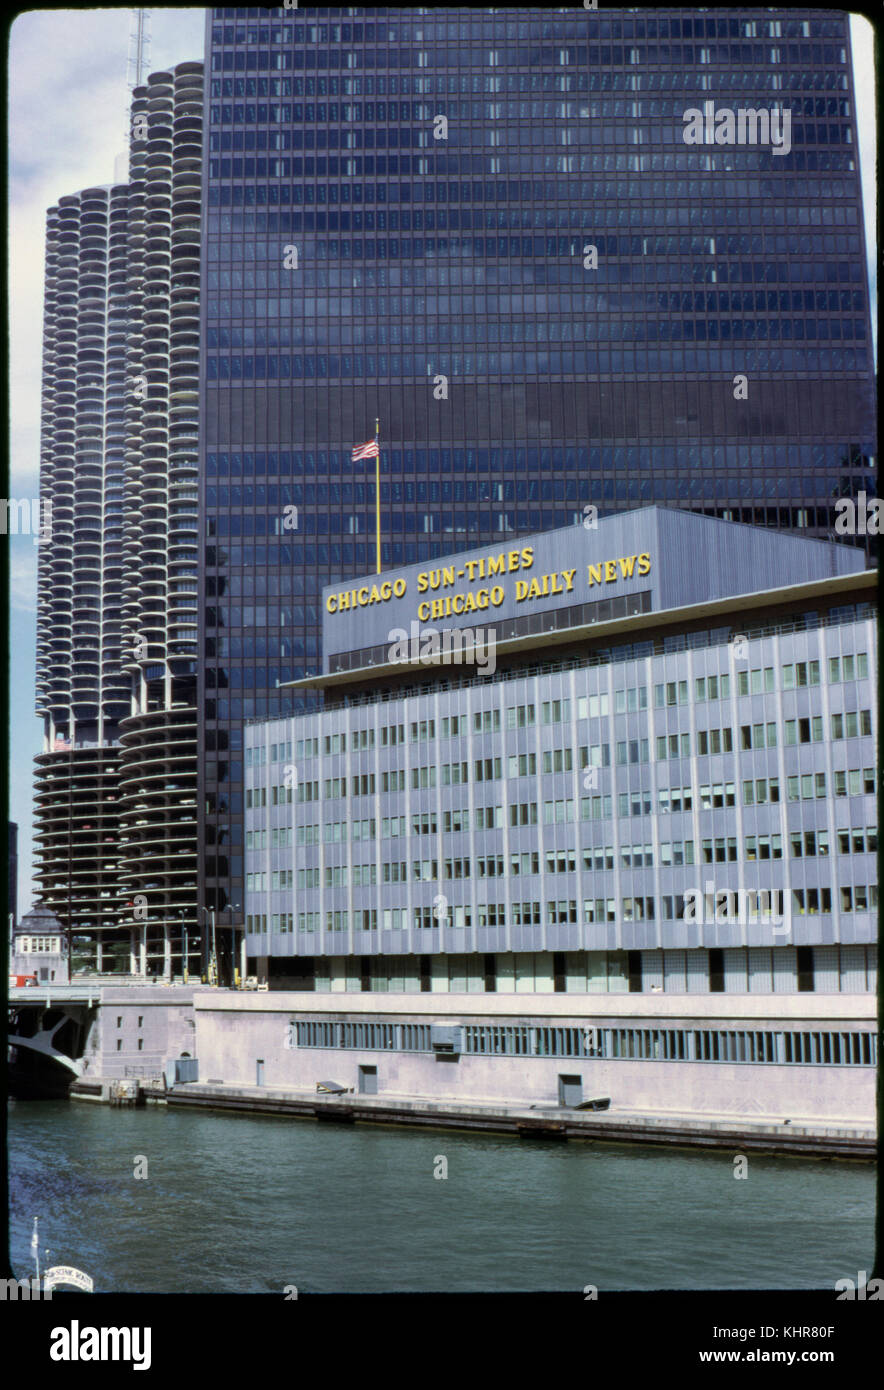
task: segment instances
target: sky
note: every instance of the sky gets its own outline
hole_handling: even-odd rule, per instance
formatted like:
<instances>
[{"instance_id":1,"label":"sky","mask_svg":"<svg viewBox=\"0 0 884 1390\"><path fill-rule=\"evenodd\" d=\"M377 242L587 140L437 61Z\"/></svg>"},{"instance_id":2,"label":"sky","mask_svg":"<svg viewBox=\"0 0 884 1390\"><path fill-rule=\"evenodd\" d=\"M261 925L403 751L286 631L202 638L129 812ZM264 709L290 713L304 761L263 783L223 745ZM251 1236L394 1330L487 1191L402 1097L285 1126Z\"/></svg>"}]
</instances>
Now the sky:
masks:
<instances>
[{"instance_id":1,"label":"sky","mask_svg":"<svg viewBox=\"0 0 884 1390\"><path fill-rule=\"evenodd\" d=\"M87 187L114 182L114 158L124 150L128 107L127 74L129 9L31 11L18 17L11 28L8 54L9 130L9 301L11 434L9 496L30 499L38 496L42 321L42 287L46 210L61 197ZM33 756L42 750L42 722L35 717L36 548L30 535L2 539L10 548L10 818L19 824L19 915L32 904L31 808ZM151 72L203 57L205 10L195 9L152 10Z\"/></svg>"},{"instance_id":2,"label":"sky","mask_svg":"<svg viewBox=\"0 0 884 1390\"><path fill-rule=\"evenodd\" d=\"M120 8L32 11L18 17L11 28L8 56L9 124L9 300L11 437L9 495L15 499L38 496L43 264L46 210L62 196L90 186L113 183L115 157L124 150L127 115L127 57L130 10ZM31 906L32 759L41 750L42 726L34 714L34 689L37 549L30 536L13 536L2 542L10 545L10 818L19 824L19 914ZM874 193L876 127L872 28L863 17L851 16L870 283L876 293ZM203 57L204 9L153 9L150 71Z\"/></svg>"}]
</instances>

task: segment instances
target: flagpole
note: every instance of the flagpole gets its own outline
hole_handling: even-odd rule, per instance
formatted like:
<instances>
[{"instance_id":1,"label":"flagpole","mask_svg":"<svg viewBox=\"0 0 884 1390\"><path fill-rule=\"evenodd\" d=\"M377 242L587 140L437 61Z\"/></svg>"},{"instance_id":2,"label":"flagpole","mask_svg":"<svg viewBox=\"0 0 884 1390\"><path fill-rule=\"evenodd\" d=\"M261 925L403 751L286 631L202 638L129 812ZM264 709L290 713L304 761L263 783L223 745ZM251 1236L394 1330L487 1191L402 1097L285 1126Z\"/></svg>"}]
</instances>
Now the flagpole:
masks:
<instances>
[{"instance_id":1,"label":"flagpole","mask_svg":"<svg viewBox=\"0 0 884 1390\"><path fill-rule=\"evenodd\" d=\"M376 454L376 573L381 574L381 540L380 517L380 453L379 446ZM379 419L376 418L376 431L375 442L379 445Z\"/></svg>"}]
</instances>

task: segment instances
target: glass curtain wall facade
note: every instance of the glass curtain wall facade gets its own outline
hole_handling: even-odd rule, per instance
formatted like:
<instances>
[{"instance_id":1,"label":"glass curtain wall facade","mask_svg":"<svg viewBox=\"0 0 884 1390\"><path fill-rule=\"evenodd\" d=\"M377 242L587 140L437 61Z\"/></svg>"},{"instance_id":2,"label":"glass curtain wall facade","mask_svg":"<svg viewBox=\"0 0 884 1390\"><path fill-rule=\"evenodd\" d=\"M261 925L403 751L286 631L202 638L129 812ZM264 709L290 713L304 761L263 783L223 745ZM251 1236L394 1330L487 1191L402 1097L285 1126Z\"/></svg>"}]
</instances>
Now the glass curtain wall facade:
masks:
<instances>
[{"instance_id":1,"label":"glass curtain wall facade","mask_svg":"<svg viewBox=\"0 0 884 1390\"><path fill-rule=\"evenodd\" d=\"M202 686L200 694L202 903L243 923L243 719L304 711L309 697L276 689L320 664L320 587L374 566L374 459L350 463L351 447L371 439L380 418L382 565L386 568L581 520L588 504L609 512L655 501L819 536L833 531L833 498L873 488L873 397L870 325L847 15L823 11L589 11L227 8L207 11L205 140L201 482L205 532L201 562ZM685 143L685 111L754 109L784 138L745 144Z\"/></svg>"}]
</instances>

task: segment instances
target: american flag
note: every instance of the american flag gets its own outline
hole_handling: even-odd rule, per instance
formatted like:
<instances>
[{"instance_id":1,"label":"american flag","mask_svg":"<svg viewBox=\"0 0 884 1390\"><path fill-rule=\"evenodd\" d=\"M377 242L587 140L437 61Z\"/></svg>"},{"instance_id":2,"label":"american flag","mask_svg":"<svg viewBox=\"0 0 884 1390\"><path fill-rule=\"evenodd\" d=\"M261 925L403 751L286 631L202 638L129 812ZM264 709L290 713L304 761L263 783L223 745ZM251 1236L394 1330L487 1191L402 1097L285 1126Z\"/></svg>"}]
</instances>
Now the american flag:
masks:
<instances>
[{"instance_id":1,"label":"american flag","mask_svg":"<svg viewBox=\"0 0 884 1390\"><path fill-rule=\"evenodd\" d=\"M70 741L62 735L56 735L54 743L54 751L60 751L69 750L71 747Z\"/></svg>"},{"instance_id":2,"label":"american flag","mask_svg":"<svg viewBox=\"0 0 884 1390\"><path fill-rule=\"evenodd\" d=\"M360 460L379 456L379 445L377 440L373 440L361 446L354 447L351 454L351 461L355 462Z\"/></svg>"}]
</instances>

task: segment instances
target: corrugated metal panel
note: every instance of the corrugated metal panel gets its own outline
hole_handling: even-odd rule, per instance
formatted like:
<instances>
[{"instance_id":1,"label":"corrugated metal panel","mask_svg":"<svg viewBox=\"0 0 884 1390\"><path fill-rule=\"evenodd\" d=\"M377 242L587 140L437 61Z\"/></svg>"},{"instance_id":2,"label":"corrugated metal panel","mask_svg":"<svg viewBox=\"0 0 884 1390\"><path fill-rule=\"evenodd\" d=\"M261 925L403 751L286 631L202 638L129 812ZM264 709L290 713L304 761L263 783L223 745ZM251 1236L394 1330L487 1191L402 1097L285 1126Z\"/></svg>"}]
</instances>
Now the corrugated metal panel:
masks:
<instances>
[{"instance_id":1,"label":"corrugated metal panel","mask_svg":"<svg viewBox=\"0 0 884 1390\"><path fill-rule=\"evenodd\" d=\"M768 993L772 992L772 965L770 948L749 948L749 992Z\"/></svg>"},{"instance_id":2,"label":"corrugated metal panel","mask_svg":"<svg viewBox=\"0 0 884 1390\"><path fill-rule=\"evenodd\" d=\"M797 954L794 948L787 947L774 949L772 954L773 962L774 993L790 993L797 992Z\"/></svg>"},{"instance_id":3,"label":"corrugated metal panel","mask_svg":"<svg viewBox=\"0 0 884 1390\"><path fill-rule=\"evenodd\" d=\"M707 950L691 950L686 953L687 975L687 992L692 993L704 993L709 991L709 977L708 954Z\"/></svg>"},{"instance_id":4,"label":"corrugated metal panel","mask_svg":"<svg viewBox=\"0 0 884 1390\"><path fill-rule=\"evenodd\" d=\"M841 991L849 993L865 993L867 989L867 980L865 950L863 946L851 945L841 946Z\"/></svg>"},{"instance_id":5,"label":"corrugated metal panel","mask_svg":"<svg viewBox=\"0 0 884 1390\"><path fill-rule=\"evenodd\" d=\"M543 612L595 598L599 590L587 588L586 563L613 556L649 552L653 562L649 575L618 576L617 593L653 588L656 608L704 602L726 595L768 589L864 568L863 554L843 545L810 544L804 537L766 529L742 526L678 510L645 508L600 519L589 542L584 528L571 526L522 537L513 547L533 546L535 560L530 573L538 575L576 566L580 587L556 600L551 596L541 604ZM422 561L385 572L386 580L402 577L408 582L405 592L380 606L352 607L330 614L325 606L326 596L349 588L354 581L338 581L323 588L323 655L389 643L388 629L402 626L407 632L413 617L417 576L427 563ZM495 611L496 621L522 616L512 576L508 574L503 602ZM466 551L454 551L461 566L470 558L486 558L493 548L487 545Z\"/></svg>"},{"instance_id":6,"label":"corrugated metal panel","mask_svg":"<svg viewBox=\"0 0 884 1390\"><path fill-rule=\"evenodd\" d=\"M747 954L746 949L724 949L724 976L725 992L740 993L748 992L748 977Z\"/></svg>"},{"instance_id":7,"label":"corrugated metal panel","mask_svg":"<svg viewBox=\"0 0 884 1390\"><path fill-rule=\"evenodd\" d=\"M815 992L826 993L833 993L838 992L840 987L839 950L838 946L814 946L813 951L814 977Z\"/></svg>"},{"instance_id":8,"label":"corrugated metal panel","mask_svg":"<svg viewBox=\"0 0 884 1390\"><path fill-rule=\"evenodd\" d=\"M644 507L629 514L616 514L600 519L589 540L584 528L572 526L541 532L512 544L514 549L533 543L534 560L529 573L539 575L573 567L578 571L574 593L544 599L537 605L540 612L608 597L598 586L588 587L586 562L646 552L651 555L651 573L642 576L636 569L630 578L618 573L616 587L618 595L657 587L658 573L665 569L662 548L658 539L658 510ZM389 572L390 579L404 577L407 586L403 594L385 601L383 614L377 611L378 606L352 607L330 614L323 603L323 655L325 664L334 653L378 645L389 646L389 630L398 626L409 632L409 624L414 617L414 599L418 574L427 567L424 560ZM494 611L498 622L523 616L522 607L517 601L515 583L517 575L509 573L501 582L505 599ZM717 539L713 528L702 526L703 519L687 514L687 521L696 523L683 548L693 550L715 546ZM453 550L461 567L470 557L485 558L502 548L487 544L471 550ZM326 587L329 593L345 591L356 581L342 581ZM701 586L701 597L711 597L712 590ZM738 586L744 574L752 571L744 571L732 578ZM672 548L672 563L678 555Z\"/></svg>"},{"instance_id":9,"label":"corrugated metal panel","mask_svg":"<svg viewBox=\"0 0 884 1390\"><path fill-rule=\"evenodd\" d=\"M658 576L661 604L696 603L728 593L736 594L776 587L784 582L795 583L864 567L861 556L837 554L839 547L834 544L816 548L808 545L805 538L776 531L734 526L716 519L704 519L706 525L697 526L692 515L674 510L660 513L660 546L668 561Z\"/></svg>"},{"instance_id":10,"label":"corrugated metal panel","mask_svg":"<svg viewBox=\"0 0 884 1390\"><path fill-rule=\"evenodd\" d=\"M664 987L666 992L682 993L687 991L686 968L686 952L682 950L667 950L663 953L664 967Z\"/></svg>"}]
</instances>

